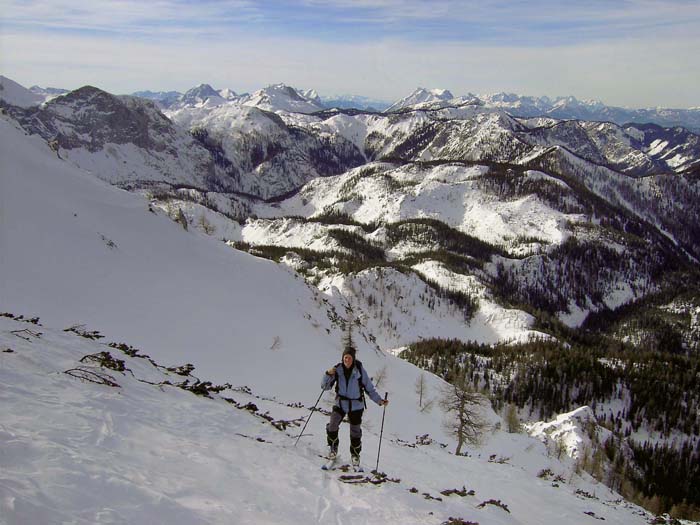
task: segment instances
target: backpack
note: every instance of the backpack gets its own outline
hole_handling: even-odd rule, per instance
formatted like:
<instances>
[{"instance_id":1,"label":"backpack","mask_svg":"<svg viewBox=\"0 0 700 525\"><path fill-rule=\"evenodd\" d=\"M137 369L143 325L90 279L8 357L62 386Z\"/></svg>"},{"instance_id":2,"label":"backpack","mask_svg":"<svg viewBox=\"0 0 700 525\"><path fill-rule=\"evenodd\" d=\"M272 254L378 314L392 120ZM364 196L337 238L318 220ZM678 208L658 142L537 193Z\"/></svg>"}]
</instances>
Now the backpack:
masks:
<instances>
[{"instance_id":1,"label":"backpack","mask_svg":"<svg viewBox=\"0 0 700 525\"><path fill-rule=\"evenodd\" d=\"M361 361L355 359L354 365L357 369L359 373L358 383L360 394L360 398L350 398L343 396L339 394L339 385L338 366L343 366L342 362L337 364L335 368L336 369L335 380L336 381L335 388L336 396L342 400L354 401L352 400L361 400L366 410L367 406L365 396L365 388L362 379L363 373L363 369Z\"/></svg>"}]
</instances>

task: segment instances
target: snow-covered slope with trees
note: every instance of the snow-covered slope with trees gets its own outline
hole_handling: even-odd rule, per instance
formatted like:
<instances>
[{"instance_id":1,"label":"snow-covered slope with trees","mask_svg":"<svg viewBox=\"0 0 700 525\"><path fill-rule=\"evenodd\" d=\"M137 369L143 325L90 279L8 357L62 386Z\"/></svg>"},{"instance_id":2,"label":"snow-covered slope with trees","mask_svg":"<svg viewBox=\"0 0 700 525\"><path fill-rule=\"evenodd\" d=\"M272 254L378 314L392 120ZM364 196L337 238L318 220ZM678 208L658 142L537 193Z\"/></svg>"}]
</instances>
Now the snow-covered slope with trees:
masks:
<instances>
[{"instance_id":1,"label":"snow-covered slope with trees","mask_svg":"<svg viewBox=\"0 0 700 525\"><path fill-rule=\"evenodd\" d=\"M206 106L188 106L167 112L168 117L180 127L189 130L214 156L218 165L227 175L236 191L267 198L283 195L318 177L337 174L364 162L364 158L354 145L340 135L321 135L312 133L289 122L276 113L243 103L229 103L214 107Z\"/></svg>"},{"instance_id":2,"label":"snow-covered slope with trees","mask_svg":"<svg viewBox=\"0 0 700 525\"><path fill-rule=\"evenodd\" d=\"M201 85L179 98L165 117L154 103L85 87L35 107L22 108L3 99L1 120L3 172L0 208L4 218L0 239L3 274L0 307L17 326L17 314L41 317L41 330L9 331L7 337L61 347L62 328L88 336L95 329L111 340L131 343L181 374L191 391L208 392L211 381L279 410L282 418L304 415L320 370L338 359L343 321L352 307L361 358L392 395L392 444L415 444L425 432L451 450L454 444L441 426L442 410L417 409L414 387L422 372L393 356L398 354L452 382L458 369L492 396L492 403L510 430L517 415L533 420L561 416L541 432L590 438L594 465L585 456L551 469L578 483L584 470L658 512L673 509L676 515L697 516L697 409L698 285L696 262L700 257L697 136L679 128L516 117L473 100L424 102L386 115L356 110L304 111L286 102L317 104L318 95L274 86L251 107L251 96ZM375 439L379 411L368 412L368 440ZM543 438L550 453L563 460L564 447ZM518 469L533 464L508 445ZM485 444L521 440L494 432ZM86 359L90 372L104 370L104 360ZM412 521L400 496L396 515ZM168 380L162 369L147 372L158 383ZM429 375L428 385L434 392L444 382ZM606 426L611 435L594 429L593 416ZM615 465L598 469L603 452ZM311 431L323 436L322 417ZM498 423L498 417L485 407L487 420ZM101 181L139 192L138 197ZM76 373L86 380L85 360ZM398 467L402 477L422 479Z\"/></svg>"},{"instance_id":3,"label":"snow-covered slope with trees","mask_svg":"<svg viewBox=\"0 0 700 525\"><path fill-rule=\"evenodd\" d=\"M283 399L262 398L245 388L206 385L194 393L195 378L165 368L136 349L125 346L126 352L69 332L0 317L0 378L3 417L0 427L4 451L0 458L3 474L0 484L0 511L4 523L146 524L150 523L217 524L232 523L279 524L320 523L376 524L395 523L433 524L476 522L486 525L508 523L539 524L574 523L597 518L613 524L645 524L649 515L588 478L574 475L575 461L554 459L538 441L523 435L489 432L483 445L457 457L435 437L440 425L426 424L415 404L409 421L393 402L387 407L379 469L387 475L386 483L343 483L343 471L325 473L319 469L325 414L316 414L296 448L293 443L314 399L304 388ZM375 467L379 429L377 408L370 409L363 438L367 468ZM387 387L398 401L402 392L412 394L407 370L390 368ZM415 431L414 436L399 438L401 427ZM282 371L272 368L267 373L278 376ZM330 393L321 403L328 407ZM239 364L233 358L221 362Z\"/></svg>"},{"instance_id":4,"label":"snow-covered slope with trees","mask_svg":"<svg viewBox=\"0 0 700 525\"><path fill-rule=\"evenodd\" d=\"M646 514L588 478L572 474L574 462L554 460L535 439L496 430L499 418L484 405L483 416L488 424L482 445L459 457L451 453L455 443L441 426L445 416L439 408L420 410L414 388L422 372L409 364L376 349L364 327L355 332L360 358L390 396L380 468L390 479L380 484L345 484L338 473L319 472L325 418L317 414L297 448L292 443L317 394L320 373L338 359L346 301L334 295L322 296L284 267L255 259L195 231L186 231L140 197L109 186L63 160L37 136L27 136L14 122L0 118L0 155L4 160L0 205L7 220L0 231L3 264L0 329L0 378L3 413L0 430L7 453L1 455L0 510L6 523L153 523L165 519L177 523L338 523L444 523L457 518L487 524L509 522L543 524L601 516L612 523L645 523ZM374 407L365 415L365 458L368 468L377 449L381 411ZM444 382L428 374L425 391L434 400ZM552 471L565 480L553 484L542 472Z\"/></svg>"}]
</instances>

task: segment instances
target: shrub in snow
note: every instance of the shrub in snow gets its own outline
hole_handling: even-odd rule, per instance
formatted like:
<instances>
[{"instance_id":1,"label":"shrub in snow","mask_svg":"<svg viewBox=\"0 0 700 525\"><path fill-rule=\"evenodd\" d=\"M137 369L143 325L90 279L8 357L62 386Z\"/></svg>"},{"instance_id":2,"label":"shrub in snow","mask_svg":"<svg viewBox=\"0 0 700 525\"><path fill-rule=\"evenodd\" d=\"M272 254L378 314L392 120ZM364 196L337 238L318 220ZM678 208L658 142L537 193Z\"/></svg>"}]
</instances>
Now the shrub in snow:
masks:
<instances>
[{"instance_id":1,"label":"shrub in snow","mask_svg":"<svg viewBox=\"0 0 700 525\"><path fill-rule=\"evenodd\" d=\"M501 508L507 512L510 513L510 511L507 505L503 503L499 500L490 499L488 500L483 502L476 507L479 508L485 508L487 504L488 505L491 505L496 506Z\"/></svg>"},{"instance_id":2,"label":"shrub in snow","mask_svg":"<svg viewBox=\"0 0 700 525\"><path fill-rule=\"evenodd\" d=\"M105 351L95 354L87 355L80 359L80 362L85 363L93 363L101 367L110 369L121 372L124 372L126 369L124 361L116 358L112 357L110 353Z\"/></svg>"},{"instance_id":3,"label":"shrub in snow","mask_svg":"<svg viewBox=\"0 0 700 525\"><path fill-rule=\"evenodd\" d=\"M91 370L85 367L79 367L67 370L64 372L68 375L79 379L83 381L119 388L120 387L115 378L107 374Z\"/></svg>"},{"instance_id":4,"label":"shrub in snow","mask_svg":"<svg viewBox=\"0 0 700 525\"><path fill-rule=\"evenodd\" d=\"M537 474L537 478L548 479L555 474L553 472L551 469L547 468L548 469L543 469Z\"/></svg>"},{"instance_id":5,"label":"shrub in snow","mask_svg":"<svg viewBox=\"0 0 700 525\"><path fill-rule=\"evenodd\" d=\"M441 494L445 496L449 496L453 494L463 497L470 496L474 496L476 491L472 490L467 491L465 487L463 486L462 490L456 489L449 489L441 491Z\"/></svg>"},{"instance_id":6,"label":"shrub in snow","mask_svg":"<svg viewBox=\"0 0 700 525\"><path fill-rule=\"evenodd\" d=\"M210 393L218 393L224 390L231 388L231 384L217 385L212 385L212 383L208 381L203 381L197 380L191 385L188 380L184 380L186 381L178 386L183 389L203 397L211 397Z\"/></svg>"},{"instance_id":7,"label":"shrub in snow","mask_svg":"<svg viewBox=\"0 0 700 525\"><path fill-rule=\"evenodd\" d=\"M87 339L96 340L104 338L98 331L88 331L84 324L76 324L64 330L64 332L71 332L76 334Z\"/></svg>"},{"instance_id":8,"label":"shrub in snow","mask_svg":"<svg viewBox=\"0 0 700 525\"><path fill-rule=\"evenodd\" d=\"M466 521L460 518L455 518L451 517L446 521L441 524L442 525L479 525L479 523L478 522Z\"/></svg>"},{"instance_id":9,"label":"shrub in snow","mask_svg":"<svg viewBox=\"0 0 700 525\"><path fill-rule=\"evenodd\" d=\"M167 368L168 371L175 373L182 376L189 376L194 369L194 365L188 363L178 367L171 367Z\"/></svg>"},{"instance_id":10,"label":"shrub in snow","mask_svg":"<svg viewBox=\"0 0 700 525\"><path fill-rule=\"evenodd\" d=\"M39 317L35 317L30 319L25 319L23 315L17 316L11 313L5 312L4 313L0 313L0 317L6 317L17 321L29 323L41 326L39 322Z\"/></svg>"}]
</instances>

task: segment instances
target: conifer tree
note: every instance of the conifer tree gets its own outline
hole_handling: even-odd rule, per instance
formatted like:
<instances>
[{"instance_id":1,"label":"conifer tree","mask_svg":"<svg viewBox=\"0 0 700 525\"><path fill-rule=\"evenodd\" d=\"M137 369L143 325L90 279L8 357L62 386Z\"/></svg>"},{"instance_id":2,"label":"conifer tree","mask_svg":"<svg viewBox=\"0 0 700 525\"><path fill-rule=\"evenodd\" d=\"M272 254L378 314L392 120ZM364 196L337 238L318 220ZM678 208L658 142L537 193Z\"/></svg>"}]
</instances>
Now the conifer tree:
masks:
<instances>
[{"instance_id":1,"label":"conifer tree","mask_svg":"<svg viewBox=\"0 0 700 525\"><path fill-rule=\"evenodd\" d=\"M350 349L356 351L357 349L353 338L352 331L352 327L354 320L351 311L346 322L345 329L343 334L342 343L343 351Z\"/></svg>"},{"instance_id":2,"label":"conifer tree","mask_svg":"<svg viewBox=\"0 0 700 525\"><path fill-rule=\"evenodd\" d=\"M421 373L415 384L415 391L419 398L419 408L423 409L423 399L426 393L427 387L424 373Z\"/></svg>"},{"instance_id":3,"label":"conifer tree","mask_svg":"<svg viewBox=\"0 0 700 525\"><path fill-rule=\"evenodd\" d=\"M507 431L510 433L518 433L521 431L522 427L517 413L517 409L516 405L511 403L507 406L505 415L505 419L507 427Z\"/></svg>"},{"instance_id":4,"label":"conifer tree","mask_svg":"<svg viewBox=\"0 0 700 525\"><path fill-rule=\"evenodd\" d=\"M450 415L450 419L445 422L445 427L448 432L455 436L457 440L456 455L460 455L465 442L474 445L478 444L487 425L480 413L480 409L484 402L483 396L476 392L469 381L465 378L464 374L458 374L451 383L443 388L440 404L441 408Z\"/></svg>"}]
</instances>

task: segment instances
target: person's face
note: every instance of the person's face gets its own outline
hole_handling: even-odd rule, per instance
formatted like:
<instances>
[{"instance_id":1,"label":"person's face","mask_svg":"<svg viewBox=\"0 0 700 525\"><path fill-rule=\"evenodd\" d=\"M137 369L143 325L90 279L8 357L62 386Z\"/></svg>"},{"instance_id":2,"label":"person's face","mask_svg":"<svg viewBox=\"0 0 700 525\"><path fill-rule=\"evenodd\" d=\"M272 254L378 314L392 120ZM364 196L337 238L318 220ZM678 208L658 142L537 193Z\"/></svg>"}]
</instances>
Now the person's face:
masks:
<instances>
[{"instance_id":1,"label":"person's face","mask_svg":"<svg viewBox=\"0 0 700 525\"><path fill-rule=\"evenodd\" d=\"M350 368L352 366L353 362L353 357L349 354L345 354L343 357L343 363L346 368Z\"/></svg>"}]
</instances>

